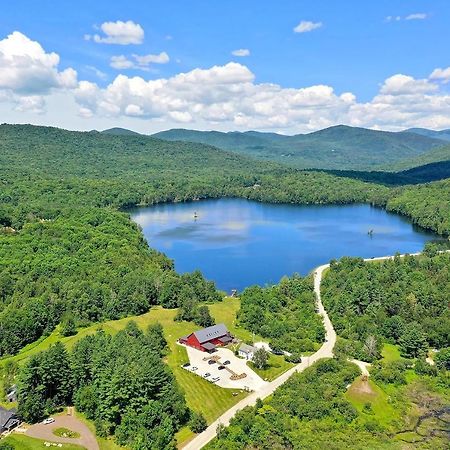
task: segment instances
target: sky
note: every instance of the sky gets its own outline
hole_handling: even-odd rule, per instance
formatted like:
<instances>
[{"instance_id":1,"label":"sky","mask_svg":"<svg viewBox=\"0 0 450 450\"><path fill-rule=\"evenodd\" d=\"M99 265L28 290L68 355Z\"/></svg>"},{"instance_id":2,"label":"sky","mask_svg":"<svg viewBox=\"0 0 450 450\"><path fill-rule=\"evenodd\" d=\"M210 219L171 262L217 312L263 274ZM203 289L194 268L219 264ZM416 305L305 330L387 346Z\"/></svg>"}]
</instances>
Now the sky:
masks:
<instances>
[{"instance_id":1,"label":"sky","mask_svg":"<svg viewBox=\"0 0 450 450\"><path fill-rule=\"evenodd\" d=\"M304 133L339 124L395 131L411 127L450 128L450 1L446 0L313 0L182 0L113 2L102 0L89 1L18 0L3 3L0 24L0 122L48 125L77 130L103 129L118 126L145 133L151 133L171 128L181 128L228 131L253 129L287 134Z\"/></svg>"}]
</instances>

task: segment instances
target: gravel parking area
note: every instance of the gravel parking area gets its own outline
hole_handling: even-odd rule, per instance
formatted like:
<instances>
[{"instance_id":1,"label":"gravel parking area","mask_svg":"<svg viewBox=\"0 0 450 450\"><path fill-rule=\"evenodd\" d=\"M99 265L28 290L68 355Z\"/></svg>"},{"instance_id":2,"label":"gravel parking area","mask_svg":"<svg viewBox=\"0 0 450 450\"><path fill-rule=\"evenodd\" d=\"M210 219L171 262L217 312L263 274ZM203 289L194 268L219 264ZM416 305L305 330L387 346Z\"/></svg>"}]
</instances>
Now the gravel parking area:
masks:
<instances>
[{"instance_id":1,"label":"gravel parking area","mask_svg":"<svg viewBox=\"0 0 450 450\"><path fill-rule=\"evenodd\" d=\"M185 345L188 354L191 367L186 369L189 370L193 367L199 368L194 373L200 377L207 373L211 374L206 380L211 380L216 377L221 378L214 383L223 388L244 389L256 391L268 383L255 373L251 368L247 366L246 361L234 355L232 351L225 348L219 348L212 355ZM209 364L204 359L212 356L219 357L220 363ZM247 377L237 380L231 380L232 373L228 370L229 369L237 375L245 373ZM227 360L231 363L225 366L227 369L219 370L218 367Z\"/></svg>"},{"instance_id":2,"label":"gravel parking area","mask_svg":"<svg viewBox=\"0 0 450 450\"><path fill-rule=\"evenodd\" d=\"M86 425L74 416L64 415L57 415L59 416L54 416L55 422L48 424L38 423L29 427L26 431L26 435L51 442L66 443L76 444L86 448L88 450L99 450L99 447L96 438ZM62 427L67 428L80 434L80 438L67 438L59 437L53 434L53 430Z\"/></svg>"}]
</instances>

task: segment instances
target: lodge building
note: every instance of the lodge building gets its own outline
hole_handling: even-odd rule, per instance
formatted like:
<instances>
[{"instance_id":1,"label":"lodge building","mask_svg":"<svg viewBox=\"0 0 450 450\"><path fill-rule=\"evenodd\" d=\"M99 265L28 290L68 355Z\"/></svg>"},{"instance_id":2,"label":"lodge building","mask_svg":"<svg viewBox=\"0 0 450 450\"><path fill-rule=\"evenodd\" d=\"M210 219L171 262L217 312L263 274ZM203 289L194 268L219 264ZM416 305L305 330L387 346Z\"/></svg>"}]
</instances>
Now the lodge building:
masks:
<instances>
[{"instance_id":1,"label":"lodge building","mask_svg":"<svg viewBox=\"0 0 450 450\"><path fill-rule=\"evenodd\" d=\"M228 330L226 326L222 323L199 330L192 333L179 339L179 342L202 351L210 353L214 352L217 346L223 346L228 344L233 341L233 337Z\"/></svg>"}]
</instances>

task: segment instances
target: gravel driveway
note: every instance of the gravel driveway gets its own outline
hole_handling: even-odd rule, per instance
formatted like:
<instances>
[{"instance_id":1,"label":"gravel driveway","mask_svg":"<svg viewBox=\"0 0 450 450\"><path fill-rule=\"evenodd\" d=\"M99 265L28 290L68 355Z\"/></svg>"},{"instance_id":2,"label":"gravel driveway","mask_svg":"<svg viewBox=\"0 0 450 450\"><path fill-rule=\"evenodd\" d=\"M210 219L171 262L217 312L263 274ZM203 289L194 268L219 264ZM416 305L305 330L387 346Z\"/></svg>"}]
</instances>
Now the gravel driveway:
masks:
<instances>
[{"instance_id":1,"label":"gravel driveway","mask_svg":"<svg viewBox=\"0 0 450 450\"><path fill-rule=\"evenodd\" d=\"M52 442L76 444L86 448L88 450L99 450L99 447L96 438L86 425L74 416L66 415L60 415L58 416L54 416L55 422L51 424L46 424L40 423L30 426L27 430L25 434L31 437L40 439ZM52 431L57 428L61 428L62 427L67 428L80 434L80 438L65 438L54 435Z\"/></svg>"}]
</instances>

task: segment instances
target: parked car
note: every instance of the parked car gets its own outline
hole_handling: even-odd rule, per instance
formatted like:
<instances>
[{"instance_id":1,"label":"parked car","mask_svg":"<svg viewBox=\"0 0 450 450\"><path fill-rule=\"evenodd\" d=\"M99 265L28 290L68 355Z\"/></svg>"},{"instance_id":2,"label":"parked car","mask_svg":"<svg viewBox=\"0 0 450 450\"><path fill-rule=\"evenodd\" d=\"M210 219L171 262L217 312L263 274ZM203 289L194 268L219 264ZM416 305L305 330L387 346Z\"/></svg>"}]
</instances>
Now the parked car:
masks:
<instances>
[{"instance_id":1,"label":"parked car","mask_svg":"<svg viewBox=\"0 0 450 450\"><path fill-rule=\"evenodd\" d=\"M182 365L183 368L187 368L190 367L190 363L186 363Z\"/></svg>"},{"instance_id":2,"label":"parked car","mask_svg":"<svg viewBox=\"0 0 450 450\"><path fill-rule=\"evenodd\" d=\"M225 367L224 365L220 365L218 368L218 370L222 370L226 368Z\"/></svg>"},{"instance_id":3,"label":"parked car","mask_svg":"<svg viewBox=\"0 0 450 450\"><path fill-rule=\"evenodd\" d=\"M214 379L213 377L211 381L213 382L216 382L220 380L220 377L214 377Z\"/></svg>"},{"instance_id":4,"label":"parked car","mask_svg":"<svg viewBox=\"0 0 450 450\"><path fill-rule=\"evenodd\" d=\"M44 419L42 423L45 424L50 424L55 422L55 419L51 417Z\"/></svg>"},{"instance_id":5,"label":"parked car","mask_svg":"<svg viewBox=\"0 0 450 450\"><path fill-rule=\"evenodd\" d=\"M207 378L212 375L209 373L205 373L203 376L203 378Z\"/></svg>"},{"instance_id":6,"label":"parked car","mask_svg":"<svg viewBox=\"0 0 450 450\"><path fill-rule=\"evenodd\" d=\"M195 366L190 369L192 372L193 372L199 369L197 368L199 367L195 367Z\"/></svg>"},{"instance_id":7,"label":"parked car","mask_svg":"<svg viewBox=\"0 0 450 450\"><path fill-rule=\"evenodd\" d=\"M228 365L231 363L229 362L231 361L227 360L222 364L224 365Z\"/></svg>"},{"instance_id":8,"label":"parked car","mask_svg":"<svg viewBox=\"0 0 450 450\"><path fill-rule=\"evenodd\" d=\"M208 361L208 364L211 365L216 363L216 361L211 359L211 360Z\"/></svg>"}]
</instances>

